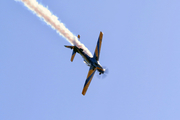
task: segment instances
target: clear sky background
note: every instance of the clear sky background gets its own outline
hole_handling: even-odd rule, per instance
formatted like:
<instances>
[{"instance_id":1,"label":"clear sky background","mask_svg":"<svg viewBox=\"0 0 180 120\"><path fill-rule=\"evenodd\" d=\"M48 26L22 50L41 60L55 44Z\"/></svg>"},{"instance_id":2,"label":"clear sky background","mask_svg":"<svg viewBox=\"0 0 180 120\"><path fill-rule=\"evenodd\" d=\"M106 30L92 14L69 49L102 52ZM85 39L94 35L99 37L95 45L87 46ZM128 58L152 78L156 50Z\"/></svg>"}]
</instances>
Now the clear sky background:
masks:
<instances>
[{"instance_id":1,"label":"clear sky background","mask_svg":"<svg viewBox=\"0 0 180 120\"><path fill-rule=\"evenodd\" d=\"M90 0L92 1L76 0L71 1L63 0L37 0L41 3L49 8L66 26L70 31L76 35L81 34L80 40L93 54L100 31L104 33L100 58L100 64L109 68L109 75L104 79L99 79L96 73L85 96L81 94L83 87L89 68L84 64L81 56L76 54L74 61L70 62L72 51L64 47L64 45L70 45L65 39L58 34L30 11L22 4L22 3L11 0L1 0L0 3L0 95L0 120L96 120L180 120L180 0Z\"/></svg>"}]
</instances>

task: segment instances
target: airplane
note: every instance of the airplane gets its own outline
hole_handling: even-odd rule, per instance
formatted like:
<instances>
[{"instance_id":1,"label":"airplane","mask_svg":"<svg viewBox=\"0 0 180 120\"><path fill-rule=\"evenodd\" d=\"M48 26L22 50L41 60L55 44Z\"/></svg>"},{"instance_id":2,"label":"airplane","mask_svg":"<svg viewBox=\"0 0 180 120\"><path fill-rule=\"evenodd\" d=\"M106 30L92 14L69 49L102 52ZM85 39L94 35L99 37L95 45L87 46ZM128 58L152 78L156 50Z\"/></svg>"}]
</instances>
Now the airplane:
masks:
<instances>
[{"instance_id":1,"label":"airplane","mask_svg":"<svg viewBox=\"0 0 180 120\"><path fill-rule=\"evenodd\" d=\"M107 69L105 69L100 65L99 60L100 53L102 40L103 36L103 34L104 33L100 32L99 36L95 50L94 55L93 57L88 56L84 51L83 53L83 49L79 48L76 46L66 46L65 44L65 47L72 49L73 49L72 55L71 57L71 61L72 63L76 54L76 52L80 54L83 58L85 63L89 66L90 66L86 81L85 82L82 92L83 95L85 95L88 88L90 84L96 70L99 72L99 75L104 74L106 70ZM80 39L80 35L78 35L78 39Z\"/></svg>"}]
</instances>

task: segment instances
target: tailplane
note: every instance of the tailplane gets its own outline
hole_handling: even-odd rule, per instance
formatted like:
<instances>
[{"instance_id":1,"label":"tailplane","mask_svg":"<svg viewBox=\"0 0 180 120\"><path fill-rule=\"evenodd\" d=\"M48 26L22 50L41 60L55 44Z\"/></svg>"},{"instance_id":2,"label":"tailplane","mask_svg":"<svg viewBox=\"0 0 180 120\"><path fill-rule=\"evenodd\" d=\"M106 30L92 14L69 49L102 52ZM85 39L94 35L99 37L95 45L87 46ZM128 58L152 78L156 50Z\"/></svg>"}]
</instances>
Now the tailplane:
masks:
<instances>
[{"instance_id":1,"label":"tailplane","mask_svg":"<svg viewBox=\"0 0 180 120\"><path fill-rule=\"evenodd\" d=\"M72 55L71 57L71 61L72 63L76 54L76 51L74 46L66 46L65 44L65 47L72 49L73 49ZM77 39L80 39L80 35L76 36L79 38Z\"/></svg>"},{"instance_id":2,"label":"tailplane","mask_svg":"<svg viewBox=\"0 0 180 120\"><path fill-rule=\"evenodd\" d=\"M71 58L71 61L72 63L76 54L76 52L77 51L73 50Z\"/></svg>"},{"instance_id":3,"label":"tailplane","mask_svg":"<svg viewBox=\"0 0 180 120\"><path fill-rule=\"evenodd\" d=\"M76 52L74 48L76 47L72 46L66 46L65 44L65 47L72 49L73 49L72 55L71 58L71 62L73 62L73 60L76 54Z\"/></svg>"}]
</instances>

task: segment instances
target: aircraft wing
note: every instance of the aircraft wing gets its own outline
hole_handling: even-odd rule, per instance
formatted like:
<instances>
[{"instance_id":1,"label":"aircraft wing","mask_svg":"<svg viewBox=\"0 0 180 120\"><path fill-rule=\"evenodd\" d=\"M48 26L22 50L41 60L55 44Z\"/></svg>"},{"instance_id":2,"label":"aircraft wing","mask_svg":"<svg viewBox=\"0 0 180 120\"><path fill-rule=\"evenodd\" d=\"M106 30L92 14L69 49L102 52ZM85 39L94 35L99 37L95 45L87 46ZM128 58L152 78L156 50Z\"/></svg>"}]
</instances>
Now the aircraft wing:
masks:
<instances>
[{"instance_id":1,"label":"aircraft wing","mask_svg":"<svg viewBox=\"0 0 180 120\"><path fill-rule=\"evenodd\" d=\"M100 32L98 40L94 54L94 57L98 62L100 54L101 46L103 35L103 34L104 33Z\"/></svg>"},{"instance_id":2,"label":"aircraft wing","mask_svg":"<svg viewBox=\"0 0 180 120\"><path fill-rule=\"evenodd\" d=\"M85 95L88 88L90 84L96 70L96 67L93 71L93 67L90 67L87 77L86 81L85 82L84 87L82 93L84 95Z\"/></svg>"}]
</instances>

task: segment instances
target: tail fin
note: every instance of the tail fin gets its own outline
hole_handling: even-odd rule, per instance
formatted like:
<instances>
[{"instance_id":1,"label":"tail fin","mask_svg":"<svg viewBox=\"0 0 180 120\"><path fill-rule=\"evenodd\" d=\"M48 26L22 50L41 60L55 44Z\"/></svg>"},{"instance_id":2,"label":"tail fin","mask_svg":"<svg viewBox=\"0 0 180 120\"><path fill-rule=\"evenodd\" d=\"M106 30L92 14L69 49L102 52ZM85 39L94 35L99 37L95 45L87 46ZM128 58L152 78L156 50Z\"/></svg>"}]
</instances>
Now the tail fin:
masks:
<instances>
[{"instance_id":1,"label":"tail fin","mask_svg":"<svg viewBox=\"0 0 180 120\"><path fill-rule=\"evenodd\" d=\"M74 49L74 46L69 46L63 45L67 48Z\"/></svg>"},{"instance_id":2,"label":"tail fin","mask_svg":"<svg viewBox=\"0 0 180 120\"><path fill-rule=\"evenodd\" d=\"M66 46L65 44L65 47L72 49L73 49L73 50L71 58L71 62L73 62L73 60L76 54L76 51L74 50L74 46Z\"/></svg>"},{"instance_id":3,"label":"tail fin","mask_svg":"<svg viewBox=\"0 0 180 120\"><path fill-rule=\"evenodd\" d=\"M72 49L73 49L72 55L71 58L71 62L73 62L75 56L77 51L76 51L74 46L66 46L65 44L65 47ZM79 38L77 39L80 39L80 35L76 36Z\"/></svg>"},{"instance_id":4,"label":"tail fin","mask_svg":"<svg viewBox=\"0 0 180 120\"><path fill-rule=\"evenodd\" d=\"M72 63L76 54L76 51L75 51L73 46L73 50L71 58L71 61ZM80 39L80 35L76 36L79 38L77 39Z\"/></svg>"}]
</instances>

